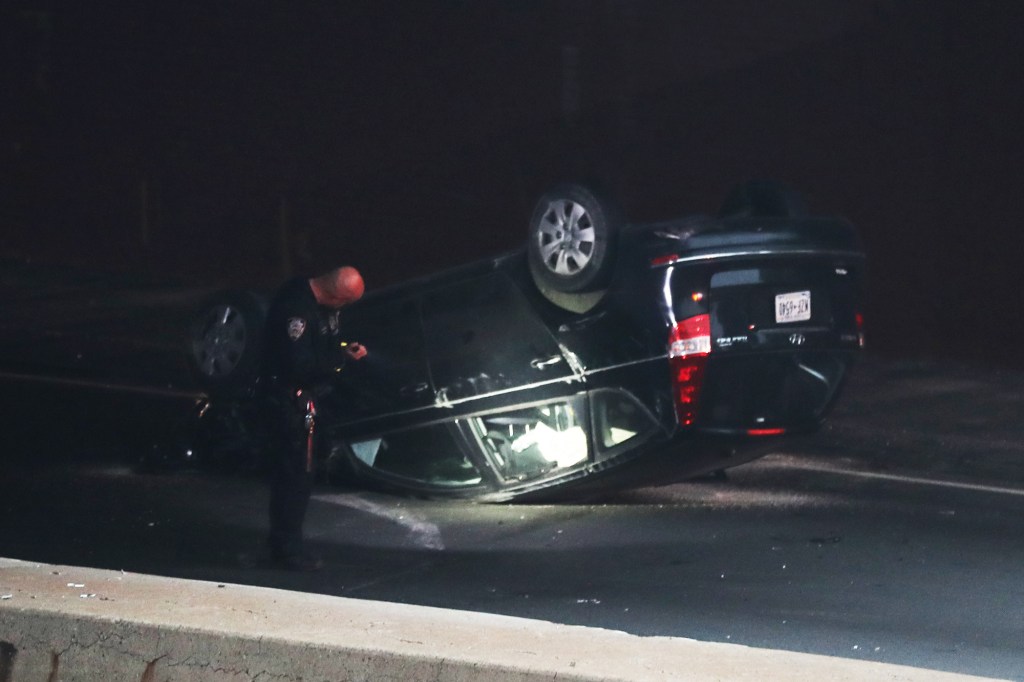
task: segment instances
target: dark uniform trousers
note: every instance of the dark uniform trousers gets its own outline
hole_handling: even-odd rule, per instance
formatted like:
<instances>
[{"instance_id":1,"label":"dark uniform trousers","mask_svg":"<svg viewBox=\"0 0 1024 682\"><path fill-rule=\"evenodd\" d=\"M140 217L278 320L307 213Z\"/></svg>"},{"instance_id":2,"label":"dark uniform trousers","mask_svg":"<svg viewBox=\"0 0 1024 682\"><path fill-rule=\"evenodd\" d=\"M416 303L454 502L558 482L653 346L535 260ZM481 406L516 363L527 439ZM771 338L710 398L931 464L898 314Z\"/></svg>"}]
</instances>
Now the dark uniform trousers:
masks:
<instances>
[{"instance_id":1,"label":"dark uniform trousers","mask_svg":"<svg viewBox=\"0 0 1024 682\"><path fill-rule=\"evenodd\" d=\"M265 400L265 415L271 455L268 469L270 494L269 515L270 526L269 539L271 553L276 558L299 556L303 550L303 525L314 481L315 404L311 393L278 389Z\"/></svg>"}]
</instances>

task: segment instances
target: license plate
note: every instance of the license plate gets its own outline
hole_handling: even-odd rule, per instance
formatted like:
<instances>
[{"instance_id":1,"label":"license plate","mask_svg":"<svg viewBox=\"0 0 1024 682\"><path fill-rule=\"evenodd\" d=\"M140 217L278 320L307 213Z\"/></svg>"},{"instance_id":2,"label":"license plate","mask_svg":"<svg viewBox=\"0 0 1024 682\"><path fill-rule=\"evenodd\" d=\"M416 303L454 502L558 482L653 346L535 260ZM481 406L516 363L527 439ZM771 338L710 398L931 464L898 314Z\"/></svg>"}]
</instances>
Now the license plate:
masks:
<instances>
[{"instance_id":1,"label":"license plate","mask_svg":"<svg viewBox=\"0 0 1024 682\"><path fill-rule=\"evenodd\" d=\"M800 291L775 295L775 318L777 323L786 323L809 320L811 316L811 291Z\"/></svg>"}]
</instances>

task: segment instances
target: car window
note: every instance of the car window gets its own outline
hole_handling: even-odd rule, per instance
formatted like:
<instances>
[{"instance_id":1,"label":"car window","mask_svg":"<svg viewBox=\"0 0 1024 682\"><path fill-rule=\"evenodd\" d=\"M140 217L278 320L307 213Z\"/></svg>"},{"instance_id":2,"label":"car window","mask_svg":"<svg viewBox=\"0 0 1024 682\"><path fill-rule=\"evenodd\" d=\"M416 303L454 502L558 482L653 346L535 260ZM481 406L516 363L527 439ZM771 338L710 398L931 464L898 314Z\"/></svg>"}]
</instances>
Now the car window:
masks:
<instances>
[{"instance_id":1,"label":"car window","mask_svg":"<svg viewBox=\"0 0 1024 682\"><path fill-rule=\"evenodd\" d=\"M657 427L657 422L649 412L645 409L629 394L621 391L603 390L593 392L591 399L595 442L602 451L614 450L618 446L648 434Z\"/></svg>"},{"instance_id":2,"label":"car window","mask_svg":"<svg viewBox=\"0 0 1024 682\"><path fill-rule=\"evenodd\" d=\"M387 433L373 438L350 441L348 445L355 457L365 465L384 473L438 487L465 487L479 484L482 480L479 470L464 454L451 430L450 424L442 423Z\"/></svg>"},{"instance_id":3,"label":"car window","mask_svg":"<svg viewBox=\"0 0 1024 682\"><path fill-rule=\"evenodd\" d=\"M774 328L800 321L817 326L830 326L835 306L835 298L845 299L844 292L850 288L855 278L836 278L834 265L793 261L755 267L734 267L705 273L710 279L710 309L713 338L743 341L751 331ZM686 277L673 278L673 296L676 301L685 301L695 284ZM775 311L781 299L790 299L789 306L800 312L790 320L783 318Z\"/></svg>"},{"instance_id":4,"label":"car window","mask_svg":"<svg viewBox=\"0 0 1024 682\"><path fill-rule=\"evenodd\" d=\"M495 272L430 291L423 299L424 340L434 388L450 400L503 391L567 377L573 375L555 340L536 316L517 288L500 272Z\"/></svg>"},{"instance_id":5,"label":"car window","mask_svg":"<svg viewBox=\"0 0 1024 682\"><path fill-rule=\"evenodd\" d=\"M582 412L583 398L577 397L570 400L474 417L466 420L495 470L505 480L523 481L557 473L583 465L589 460L588 439Z\"/></svg>"}]
</instances>

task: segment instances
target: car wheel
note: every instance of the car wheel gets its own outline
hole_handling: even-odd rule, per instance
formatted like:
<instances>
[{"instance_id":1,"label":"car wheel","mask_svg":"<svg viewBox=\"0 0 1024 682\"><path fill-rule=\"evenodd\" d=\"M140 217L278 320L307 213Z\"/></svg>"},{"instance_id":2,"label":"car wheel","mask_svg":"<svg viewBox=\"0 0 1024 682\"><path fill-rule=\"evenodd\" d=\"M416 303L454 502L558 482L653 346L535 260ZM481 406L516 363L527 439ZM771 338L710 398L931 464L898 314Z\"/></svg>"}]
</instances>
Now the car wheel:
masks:
<instances>
[{"instance_id":1,"label":"car wheel","mask_svg":"<svg viewBox=\"0 0 1024 682\"><path fill-rule=\"evenodd\" d=\"M728 193L719 213L721 217L803 217L809 215L803 196L798 192L782 183L769 180L753 180L738 184Z\"/></svg>"},{"instance_id":2,"label":"car wheel","mask_svg":"<svg viewBox=\"0 0 1024 682\"><path fill-rule=\"evenodd\" d=\"M614 257L614 242L620 226L619 212L611 202L582 185L568 183L542 195L532 214L527 250L531 273L539 288L565 293L586 292L600 289L606 282L610 274Z\"/></svg>"},{"instance_id":3,"label":"car wheel","mask_svg":"<svg viewBox=\"0 0 1024 682\"><path fill-rule=\"evenodd\" d=\"M225 291L214 295L200 309L193 322L189 339L189 364L201 387L212 394L234 394L249 388L258 374L262 351L265 315L265 305L255 294L245 291Z\"/></svg>"}]
</instances>

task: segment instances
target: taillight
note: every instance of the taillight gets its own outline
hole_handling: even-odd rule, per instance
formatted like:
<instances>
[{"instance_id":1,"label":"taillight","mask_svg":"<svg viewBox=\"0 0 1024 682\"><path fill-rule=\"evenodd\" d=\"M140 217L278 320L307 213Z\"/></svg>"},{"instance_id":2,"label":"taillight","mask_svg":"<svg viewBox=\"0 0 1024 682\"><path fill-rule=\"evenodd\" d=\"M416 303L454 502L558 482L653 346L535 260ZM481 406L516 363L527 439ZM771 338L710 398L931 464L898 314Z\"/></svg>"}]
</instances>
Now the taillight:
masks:
<instances>
[{"instance_id":1,"label":"taillight","mask_svg":"<svg viewBox=\"0 0 1024 682\"><path fill-rule=\"evenodd\" d=\"M755 429L747 429L747 435L752 436L767 436L780 435L785 433L785 428L759 428Z\"/></svg>"},{"instance_id":2,"label":"taillight","mask_svg":"<svg viewBox=\"0 0 1024 682\"><path fill-rule=\"evenodd\" d=\"M673 253L652 258L650 262L650 266L654 267L662 265L666 265L674 262L679 259L678 254Z\"/></svg>"},{"instance_id":3,"label":"taillight","mask_svg":"<svg viewBox=\"0 0 1024 682\"><path fill-rule=\"evenodd\" d=\"M684 426L692 426L696 418L707 358L711 349L709 314L703 314L680 321L670 330L669 341L669 360L672 377L674 400L678 424Z\"/></svg>"},{"instance_id":4,"label":"taillight","mask_svg":"<svg viewBox=\"0 0 1024 682\"><path fill-rule=\"evenodd\" d=\"M855 319L858 337L859 348L864 349L866 344L864 328L864 318L862 313L858 312L855 315Z\"/></svg>"}]
</instances>

